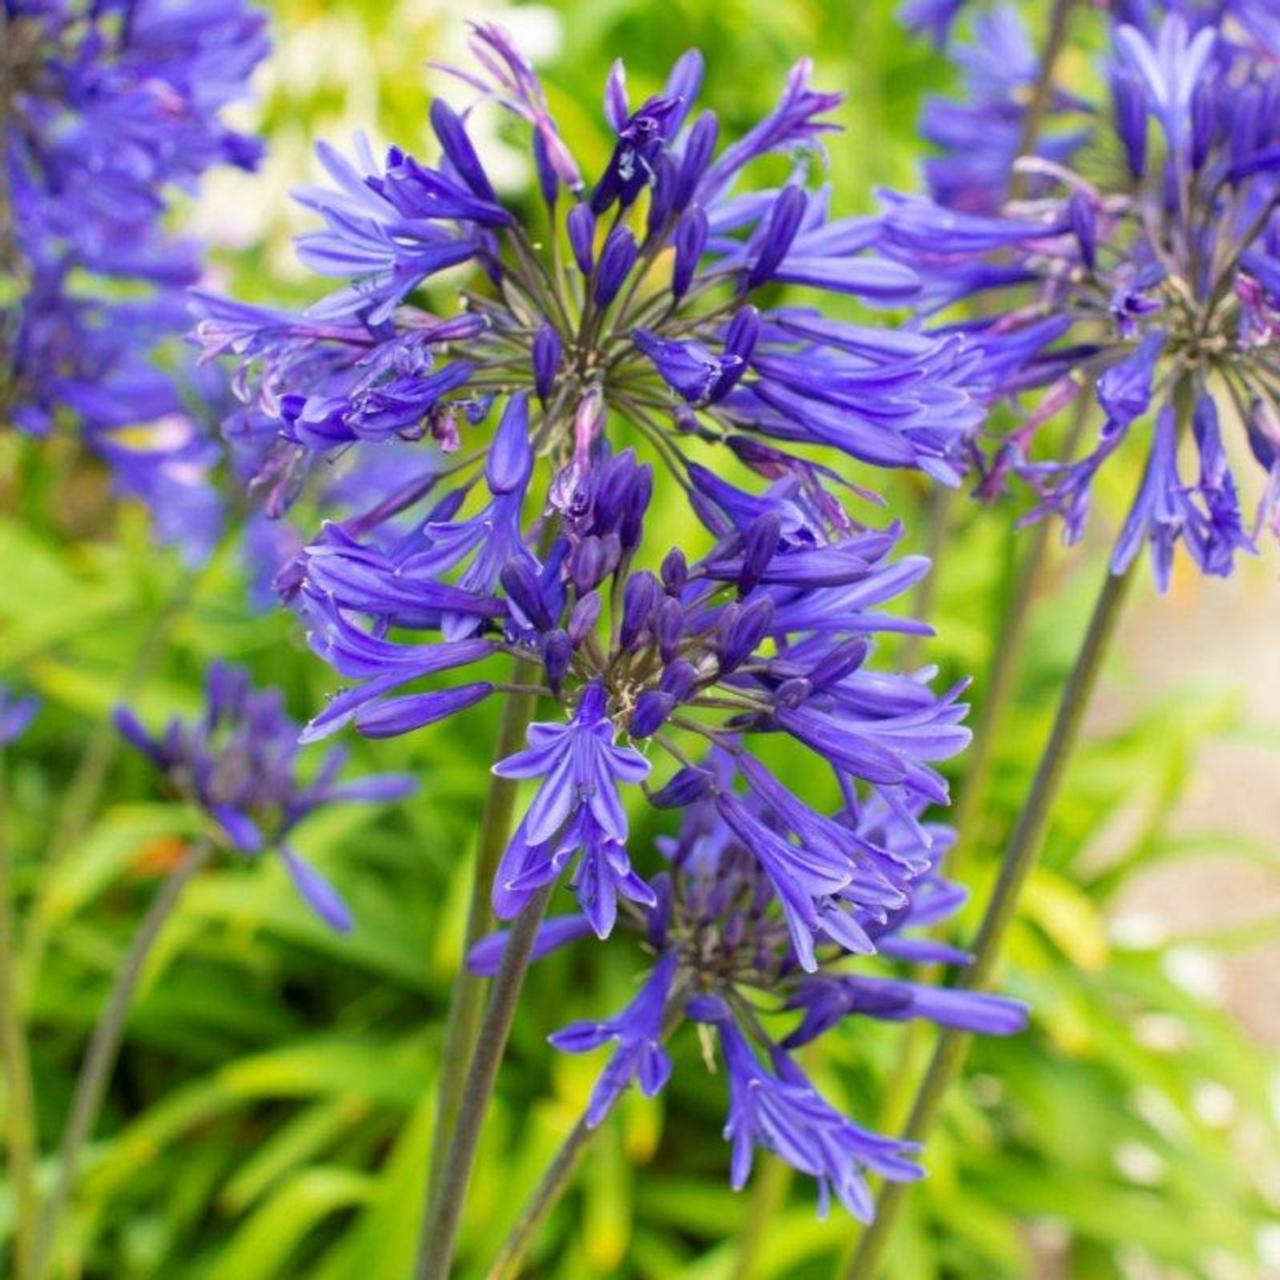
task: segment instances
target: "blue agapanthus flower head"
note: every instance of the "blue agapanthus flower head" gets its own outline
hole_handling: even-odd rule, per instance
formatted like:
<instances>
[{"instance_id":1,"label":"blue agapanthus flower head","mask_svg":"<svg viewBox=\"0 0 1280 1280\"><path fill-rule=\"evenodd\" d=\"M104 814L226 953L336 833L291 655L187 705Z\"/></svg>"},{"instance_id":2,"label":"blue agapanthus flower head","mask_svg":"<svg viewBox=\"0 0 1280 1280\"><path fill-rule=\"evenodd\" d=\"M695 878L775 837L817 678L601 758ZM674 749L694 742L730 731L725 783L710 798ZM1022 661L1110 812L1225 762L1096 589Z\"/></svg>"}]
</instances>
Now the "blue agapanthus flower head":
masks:
<instances>
[{"instance_id":1,"label":"blue agapanthus flower head","mask_svg":"<svg viewBox=\"0 0 1280 1280\"><path fill-rule=\"evenodd\" d=\"M1037 191L994 212L973 212L926 199L885 194L881 245L922 276L921 317L950 320L954 304L980 298L983 317L942 326L986 346L994 394L1023 407L1024 421L983 456L975 449L982 491L998 492L1009 474L1021 475L1040 498L1033 516L1060 515L1069 541L1082 537L1095 475L1113 454L1137 452L1146 456L1145 480L1116 545L1112 568L1121 572L1147 544L1161 590L1167 587L1179 544L1205 574L1228 575L1239 552L1252 553L1264 527L1280 528L1280 431L1274 366L1280 313L1280 225L1276 213L1280 176L1280 59L1251 5L1145 6L1138 25L1117 21L1106 67L1112 101L1096 110L1099 125L1081 159L1082 172L1119 175L1104 185L1045 156L1021 159L1018 166L1041 183ZM1084 458L1044 457L1041 426L1081 393L1094 396L1105 417L1101 431ZM1248 509L1239 476L1250 464L1260 468L1259 499Z\"/></svg>"},{"instance_id":2,"label":"blue agapanthus flower head","mask_svg":"<svg viewBox=\"0 0 1280 1280\"><path fill-rule=\"evenodd\" d=\"M382 802L404 797L414 789L414 779L398 774L373 775L352 781L338 780L347 753L340 748L329 751L311 776L304 778L298 762L299 726L285 714L278 689L253 689L247 671L216 662L207 673L205 713L196 719L173 718L158 736L147 731L129 707L117 707L113 717L121 734L156 764L177 793L204 811L216 824L222 840L238 852L251 856L275 848L302 895L321 918L339 930L351 927L351 914L333 886L290 847L289 836L304 818L328 804L351 801Z\"/></svg>"},{"instance_id":3,"label":"blue agapanthus flower head","mask_svg":"<svg viewBox=\"0 0 1280 1280\"><path fill-rule=\"evenodd\" d=\"M0 164L0 266L7 283L0 301L0 415L30 434L43 435L60 423L77 425L87 445L114 469L118 491L148 503L165 540L181 542L194 560L206 552L218 505L206 475L217 450L188 406L187 387L153 358L157 344L184 331L189 322L184 293L201 272L198 247L167 232L166 213L172 192L193 190L201 175L214 164L253 168L261 146L221 123L222 108L246 93L248 76L266 51L263 17L240 0L6 0L0 8Z\"/></svg>"},{"instance_id":4,"label":"blue agapanthus flower head","mask_svg":"<svg viewBox=\"0 0 1280 1280\"><path fill-rule=\"evenodd\" d=\"M379 157L361 140L352 161L324 143L317 149L330 184L297 193L324 224L298 240L303 263L339 287L300 316L204 296L197 334L207 353L239 357L238 387L250 418L275 429L278 442L266 492L277 508L288 505L304 455L430 441L466 460L495 449L512 412L525 420L540 469L565 486L586 467L601 435L617 446L639 440L653 456L669 463L691 447L719 447L769 477L810 446L830 447L871 465L920 468L954 480L954 455L979 419L983 370L947 339L882 341L877 330L826 323L816 308L770 306L779 284L814 295L851 295L871 306L897 306L916 296L915 272L874 252L876 219L831 216L829 189L811 181L840 96L812 88L808 62L797 63L773 112L726 147L714 112L695 110L704 62L695 50L678 59L660 93L634 101L621 62L609 74L603 114L614 144L604 170L591 182L562 139L533 70L500 26L478 24L472 38L478 71L453 71L472 100L459 111L437 98L430 113L437 159L430 164L396 145ZM542 200L531 217L502 201L469 134L469 116L486 101L528 123ZM745 184L754 162L766 155L791 161L779 185L754 190ZM431 292L449 271L447 301Z\"/></svg>"},{"instance_id":5,"label":"blue agapanthus flower head","mask_svg":"<svg viewBox=\"0 0 1280 1280\"><path fill-rule=\"evenodd\" d=\"M602 1020L574 1023L550 1037L556 1047L575 1054L612 1043L614 1052L595 1086L585 1115L589 1127L601 1124L625 1089L635 1083L651 1097L665 1087L673 1066L665 1042L685 1018L714 1028L723 1053L728 1095L726 1134L732 1145L731 1180L736 1189L745 1185L757 1147L772 1152L818 1182L822 1213L832 1192L853 1215L865 1219L873 1211L864 1173L904 1180L920 1177L914 1146L862 1129L823 1098L792 1053L850 1018L867 1017L896 1022L918 1018L982 1034L1013 1034L1026 1024L1026 1006L1007 997L923 983L893 973L894 962L964 964L970 958L930 933L962 905L965 895L937 871L953 836L948 828L919 820L919 802L898 810L878 797L828 816L810 815L810 828L821 827L830 848L891 850L899 871L891 881L868 874L866 863L853 873L863 883L842 893L854 905L840 928L799 946L786 884L760 852L760 832L773 832L781 844L794 822L794 801L760 766L749 766L751 789L725 805L742 762L718 747L696 770L703 780L700 798L686 806L678 835L660 841L662 871L653 879L653 902L626 902L619 926L654 957L650 974L626 1009ZM533 952L542 956L593 931L587 916L556 916L542 926ZM469 961L476 972L496 973L507 939L500 932L478 944Z\"/></svg>"}]
</instances>

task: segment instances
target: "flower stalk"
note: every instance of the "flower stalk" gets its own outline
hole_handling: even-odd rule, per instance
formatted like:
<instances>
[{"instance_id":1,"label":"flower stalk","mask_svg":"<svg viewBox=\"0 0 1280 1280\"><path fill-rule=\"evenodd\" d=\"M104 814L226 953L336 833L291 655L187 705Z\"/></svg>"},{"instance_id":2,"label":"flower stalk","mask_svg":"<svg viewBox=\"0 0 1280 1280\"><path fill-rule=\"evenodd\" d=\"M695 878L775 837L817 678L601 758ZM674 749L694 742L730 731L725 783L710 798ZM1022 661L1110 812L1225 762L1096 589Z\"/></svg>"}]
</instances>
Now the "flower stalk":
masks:
<instances>
[{"instance_id":1,"label":"flower stalk","mask_svg":"<svg viewBox=\"0 0 1280 1280\"><path fill-rule=\"evenodd\" d=\"M460 964L452 989L441 1058L441 1073L427 1184L427 1206L435 1204L448 1147L454 1133L470 1076L472 1058L481 1021L486 979L469 971L465 960L471 949L492 927L491 885L512 831L517 780L492 776L481 820L478 849ZM495 761L503 760L521 748L538 699L530 692L510 694L503 709L494 756ZM537 676L536 666L518 659L512 681L520 683Z\"/></svg>"},{"instance_id":2,"label":"flower stalk","mask_svg":"<svg viewBox=\"0 0 1280 1280\"><path fill-rule=\"evenodd\" d=\"M555 886L553 882L540 889L521 914L511 932L480 1029L467 1077L467 1084L440 1171L437 1196L427 1208L415 1272L416 1280L448 1280L462 1211L481 1130L511 1028L536 936Z\"/></svg>"},{"instance_id":3,"label":"flower stalk","mask_svg":"<svg viewBox=\"0 0 1280 1280\"><path fill-rule=\"evenodd\" d=\"M7 796L4 754L0 746L0 1056L6 1088L6 1144L8 1155L8 1174L15 1200L14 1258L17 1280L28 1280L35 1274L32 1269L38 1208L35 1177L36 1159L35 1112L28 1043L17 995L16 966L17 948L11 875L11 860L6 830Z\"/></svg>"},{"instance_id":4,"label":"flower stalk","mask_svg":"<svg viewBox=\"0 0 1280 1280\"><path fill-rule=\"evenodd\" d=\"M964 989L985 990L995 974L1022 889L1042 847L1049 820L1107 652L1114 635L1133 574L1132 565L1121 574L1108 572L1060 703L1050 735L1007 852L973 950L973 962L963 977ZM960 1030L944 1029L940 1035L924 1079L918 1091L903 1135L908 1140L921 1141L931 1129L947 1090L960 1072L971 1037ZM864 1233L843 1280L871 1280L877 1273L905 1201L904 1184L887 1184L879 1197L875 1219Z\"/></svg>"}]
</instances>

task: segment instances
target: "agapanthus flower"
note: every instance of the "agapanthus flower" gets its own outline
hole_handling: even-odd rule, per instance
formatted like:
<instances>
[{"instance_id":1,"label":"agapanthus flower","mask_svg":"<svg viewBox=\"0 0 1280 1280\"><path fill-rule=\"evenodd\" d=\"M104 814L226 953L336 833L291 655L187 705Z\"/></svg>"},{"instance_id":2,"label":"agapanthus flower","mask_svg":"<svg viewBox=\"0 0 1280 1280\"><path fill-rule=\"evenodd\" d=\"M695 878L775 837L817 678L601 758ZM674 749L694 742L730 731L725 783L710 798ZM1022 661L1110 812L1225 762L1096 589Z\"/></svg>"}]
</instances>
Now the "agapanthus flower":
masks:
<instances>
[{"instance_id":1,"label":"agapanthus flower","mask_svg":"<svg viewBox=\"0 0 1280 1280\"><path fill-rule=\"evenodd\" d=\"M729 1101L725 1136L732 1142L731 1179L735 1189L746 1184L755 1148L764 1148L818 1181L821 1213L832 1191L851 1213L865 1220L873 1210L863 1174L869 1170L892 1180L920 1177L915 1145L875 1134L853 1123L820 1094L791 1053L854 1016L899 1022L919 1018L981 1034L1013 1034L1026 1025L1026 1006L1005 996L932 985L893 975L885 961L966 964L969 956L939 940L930 930L961 907L965 895L937 871L953 836L948 828L919 820L917 804L900 814L880 800L844 808L826 821L848 841L891 850L905 869L901 894L858 906L853 916L861 941L827 937L818 945L816 968L798 951L786 918L787 904L753 848L727 820L716 791L732 787L737 765L730 753L718 748L699 770L713 782L686 811L678 836L660 841L664 869L654 878L655 903L625 905L621 926L654 956L652 972L629 1005L612 1018L574 1023L551 1036L552 1045L574 1054L612 1043L615 1048L591 1095L585 1118L592 1128L602 1123L623 1091L634 1082L651 1097L664 1087L673 1067L665 1042L685 1018L714 1027L723 1055ZM586 918L570 915L549 919L538 933L536 956L571 943L591 930ZM742 796L741 805L763 828L784 833L790 822L764 789ZM507 935L485 938L470 957L473 970L496 973ZM864 972L872 962L850 963L874 948L878 972Z\"/></svg>"},{"instance_id":2,"label":"agapanthus flower","mask_svg":"<svg viewBox=\"0 0 1280 1280\"><path fill-rule=\"evenodd\" d=\"M252 689L247 671L215 662L206 679L206 709L198 719L173 718L158 736L149 733L130 709L118 706L113 716L121 734L161 769L173 790L211 817L225 843L242 855L253 856L275 849L301 894L321 919L341 931L351 927L351 913L333 886L289 845L289 836L305 818L328 804L353 801L384 802L405 796L415 788L413 778L397 774L370 775L351 781L338 780L347 754L341 747L327 752L311 776L303 777L298 762L299 726L285 714L278 689Z\"/></svg>"},{"instance_id":3,"label":"agapanthus flower","mask_svg":"<svg viewBox=\"0 0 1280 1280\"><path fill-rule=\"evenodd\" d=\"M713 111L694 112L703 66L697 51L678 59L661 94L634 103L620 62L609 75L604 112L615 143L603 173L589 185L554 124L535 75L501 27L481 23L472 29L479 74L456 72L462 83L529 124L543 207L530 221L500 198L468 133L468 117L437 98L430 119L441 157L432 165L396 146L379 158L360 140L354 162L322 143L318 155L332 185L306 188L297 197L324 221L298 241L303 262L339 287L301 315L203 296L197 336L208 354L239 357L237 384L253 421L274 424L278 439L261 484L275 508L286 507L309 455L328 458L355 445L383 448L430 440L463 462L498 447L497 425L525 414L537 455L555 478L582 470L598 436L618 432L669 462L691 447L719 446L769 477L807 446L830 447L875 466L918 467L954 481L954 454L981 417L981 353L948 338L923 339L828 321L813 308L766 306L766 290L780 284L894 307L916 296L914 272L873 252L876 219L829 216L830 191L808 181L840 96L811 88L809 63L796 64L777 107L741 139L717 151L719 125ZM741 184L748 167L762 156L790 157L790 172L777 187L751 191ZM429 295L450 271L445 305Z\"/></svg>"},{"instance_id":4,"label":"agapanthus flower","mask_svg":"<svg viewBox=\"0 0 1280 1280\"><path fill-rule=\"evenodd\" d=\"M70 422L114 471L119 492L143 500L155 514L164 539L182 543L193 561L206 552L217 500L206 476L217 450L187 406L182 383L154 357L157 344L185 331L189 322L184 293L200 274L198 246L168 234L165 215L172 192L192 190L206 169L223 163L251 169L261 150L257 141L227 128L220 119L223 106L245 95L249 74L266 51L263 18L240 0L5 0L0 7L0 161L0 269L7 282L0 308L0 417L37 436Z\"/></svg>"},{"instance_id":5,"label":"agapanthus flower","mask_svg":"<svg viewBox=\"0 0 1280 1280\"><path fill-rule=\"evenodd\" d=\"M925 199L885 195L882 245L923 277L921 315L938 318L957 302L980 297L984 319L945 324L943 331L983 342L997 395L1044 394L1024 400L1025 419L981 461L981 490L995 493L1010 472L1023 476L1040 496L1033 519L1052 512L1062 516L1068 542L1082 537L1094 477L1114 453L1146 453L1146 475L1111 562L1119 573L1149 544L1158 585L1168 587L1176 547L1182 544L1203 573L1228 575L1238 552L1253 552L1261 529L1280 525L1280 421L1274 360L1280 316L1280 224L1276 217L1280 155L1280 69L1275 48L1261 45L1244 9L1223 5L1149 17L1143 27L1117 23L1107 69L1111 87L1110 130L1099 129L1082 159L1109 148L1122 179L1105 186L1042 158L1018 162L1050 186L991 215L955 211ZM1106 418L1092 449L1076 460L1043 457L1040 426L1081 393L1094 395ZM1237 475L1249 454L1261 469L1260 500L1247 512ZM1010 357L999 376L1001 346Z\"/></svg>"}]
</instances>

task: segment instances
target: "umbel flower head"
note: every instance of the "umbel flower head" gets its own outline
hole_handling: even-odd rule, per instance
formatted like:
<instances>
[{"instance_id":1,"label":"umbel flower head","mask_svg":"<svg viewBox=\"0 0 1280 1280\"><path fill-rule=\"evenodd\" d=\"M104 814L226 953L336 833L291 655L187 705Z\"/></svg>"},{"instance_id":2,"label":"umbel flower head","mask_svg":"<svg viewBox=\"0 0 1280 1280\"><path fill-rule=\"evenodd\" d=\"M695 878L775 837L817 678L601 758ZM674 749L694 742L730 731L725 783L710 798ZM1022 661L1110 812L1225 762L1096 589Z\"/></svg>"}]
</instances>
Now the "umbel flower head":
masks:
<instances>
[{"instance_id":1,"label":"umbel flower head","mask_svg":"<svg viewBox=\"0 0 1280 1280\"><path fill-rule=\"evenodd\" d=\"M327 804L352 801L385 802L405 796L415 788L414 780L402 774L373 775L345 783L337 780L348 753L338 747L327 754L310 780L303 780L297 769L299 726L285 715L278 689L254 690L244 670L215 662L207 674L205 714L193 720L173 718L158 737L147 732L131 709L119 706L113 715L121 735L158 765L175 791L210 816L231 848L250 857L272 848L278 852L300 893L320 917L336 929L347 930L351 924L350 912L332 885L289 846L288 837L303 819Z\"/></svg>"},{"instance_id":2,"label":"umbel flower head","mask_svg":"<svg viewBox=\"0 0 1280 1280\"><path fill-rule=\"evenodd\" d=\"M652 955L652 972L632 1002L613 1018L572 1024L550 1038L555 1047L575 1054L612 1042L615 1050L592 1092L585 1119L592 1128L602 1123L623 1091L635 1082L650 1097L664 1088L673 1067L664 1042L685 1017L715 1029L723 1056L730 1103L724 1136L732 1142L731 1181L736 1190L745 1185L757 1147L770 1151L818 1182L820 1211L824 1214L832 1191L851 1214L866 1220L873 1210L863 1172L898 1180L919 1178L914 1145L880 1136L853 1123L820 1094L791 1054L848 1018L863 1016L898 1022L916 1018L984 1034L1013 1034L1026 1024L1026 1007L1006 997L926 985L899 977L849 968L850 955L878 951L884 960L965 964L967 955L916 931L938 924L961 906L965 896L938 873L938 862L952 840L949 828L914 821L917 806L901 817L880 800L848 807L823 822L846 840L893 850L906 872L901 894L855 910L848 926L861 937L825 938L814 954L802 955L787 921L789 906L758 856L755 837L744 838L744 818L760 829L784 833L790 824L785 808L774 808L778 788L756 789L734 802L738 816L730 818L723 802L738 767L731 754L716 748L699 770L710 780L705 795L686 809L678 837L660 841L664 863L649 903L628 903L621 924ZM534 947L538 957L590 933L593 925L584 915L555 917L542 925ZM479 943L469 959L474 971L492 975L501 962L507 935L498 933Z\"/></svg>"},{"instance_id":3,"label":"umbel flower head","mask_svg":"<svg viewBox=\"0 0 1280 1280\"><path fill-rule=\"evenodd\" d=\"M1023 422L978 463L983 492L994 493L1012 471L1031 483L1040 498L1034 517L1057 513L1071 542L1083 535L1094 476L1113 454L1136 450L1146 455L1145 479L1115 548L1111 565L1119 573L1149 544L1158 584L1165 589L1179 543L1205 573L1225 575L1280 513L1280 437L1275 360L1280 309L1280 225L1276 217L1280 155L1280 61L1265 18L1251 7L1230 5L1154 17L1147 6L1142 26L1116 23L1107 68L1112 102L1080 164L1119 175L1104 185L1044 158L1018 162L1048 186L994 215L966 213L921 198L885 195L882 247L922 275L922 316L937 316L964 299L981 299L985 318L945 326L988 344L991 370L1006 356L997 395L1043 390ZM1079 460L1041 457L1037 438L1041 424L1081 394L1095 395L1106 419L1094 446ZM1261 473L1252 510L1245 508L1238 476L1250 457Z\"/></svg>"},{"instance_id":4,"label":"umbel flower head","mask_svg":"<svg viewBox=\"0 0 1280 1280\"><path fill-rule=\"evenodd\" d=\"M267 50L263 18L241 0L4 0L0 5L0 351L0 418L38 436L60 423L77 425L87 445L108 463L119 491L150 506L163 539L182 543L194 559L207 550L220 513L206 475L218 453L173 377L152 359L157 344L188 327L185 291L200 275L198 245L170 236L164 226L170 192L193 189L206 169L223 163L252 169L261 150L257 141L228 129L219 119L223 107L246 93L249 74Z\"/></svg>"},{"instance_id":5,"label":"umbel flower head","mask_svg":"<svg viewBox=\"0 0 1280 1280\"><path fill-rule=\"evenodd\" d=\"M795 65L777 107L741 139L722 147L715 113L693 110L704 66L697 51L678 59L661 94L632 102L621 62L608 75L604 110L615 144L604 171L589 184L556 128L539 81L501 27L475 25L473 47L480 73L456 72L464 85L529 125L542 209L529 225L500 199L468 134L468 118L437 98L430 114L440 158L432 165L395 146L379 160L362 141L354 164L323 143L318 152L333 185L298 193L325 225L299 238L304 263L342 286L301 316L203 296L197 336L208 353L237 355L246 415L275 429L280 439L259 481L273 507L286 507L312 457L362 445L432 439L464 462L498 446L502 425L518 417L562 489L571 488L610 424L672 466L689 441L714 445L767 477L801 466L794 450L819 445L875 465L914 467L954 480L951 454L980 416L975 354L946 338L923 340L826 320L814 309L763 305L769 287L784 284L888 306L912 299L919 287L913 270L870 252L876 219L829 216L830 191L807 179L839 96L812 89L808 62ZM739 189L749 165L765 156L792 157L791 174L776 188ZM424 291L442 273L462 266L470 275L446 313L430 311Z\"/></svg>"}]
</instances>

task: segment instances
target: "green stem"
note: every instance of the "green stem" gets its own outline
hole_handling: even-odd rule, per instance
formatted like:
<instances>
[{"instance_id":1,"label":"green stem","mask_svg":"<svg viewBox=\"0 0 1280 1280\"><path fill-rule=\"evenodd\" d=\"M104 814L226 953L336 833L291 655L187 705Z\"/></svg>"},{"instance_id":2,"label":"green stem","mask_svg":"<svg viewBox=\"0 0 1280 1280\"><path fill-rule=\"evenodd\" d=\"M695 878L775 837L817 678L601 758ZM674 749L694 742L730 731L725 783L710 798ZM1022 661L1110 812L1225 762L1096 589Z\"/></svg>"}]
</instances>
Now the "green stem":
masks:
<instances>
[{"instance_id":1,"label":"green stem","mask_svg":"<svg viewBox=\"0 0 1280 1280\"><path fill-rule=\"evenodd\" d=\"M753 1189L744 1227L739 1236L736 1256L730 1276L732 1280L752 1280L758 1273L759 1254L777 1215L785 1200L793 1175L792 1167L774 1155L765 1155Z\"/></svg>"},{"instance_id":2,"label":"green stem","mask_svg":"<svg viewBox=\"0 0 1280 1280\"><path fill-rule=\"evenodd\" d=\"M0 746L0 1055L6 1086L6 1134L9 1180L15 1192L15 1276L22 1280L34 1277L33 1264L38 1206L36 1190L36 1131L34 1098L28 1044L21 1008L16 998L16 943L6 818L7 794L3 750Z\"/></svg>"},{"instance_id":3,"label":"green stem","mask_svg":"<svg viewBox=\"0 0 1280 1280\"><path fill-rule=\"evenodd\" d=\"M964 782L952 813L956 836L955 853L952 859L952 873L956 872L957 856L968 853L974 834L973 826L986 795L995 743L1017 683L1034 602L1044 569L1054 520L1048 514L1027 531L1011 530L1013 538L1026 541L1026 548L1015 569L989 663L972 743L966 756ZM1072 420L1063 440L1060 456L1067 462L1075 458L1092 404L1092 383L1080 390Z\"/></svg>"},{"instance_id":4,"label":"green stem","mask_svg":"<svg viewBox=\"0 0 1280 1280\"><path fill-rule=\"evenodd\" d=\"M1028 103L1019 140L1017 156L1025 156L1033 152L1039 137L1052 100L1054 71L1066 44L1070 16L1075 0L1055 0L1049 22L1049 27L1039 60L1040 69ZM1025 184L1023 175L1015 174L1012 184L1013 195L1018 196Z\"/></svg>"},{"instance_id":5,"label":"green stem","mask_svg":"<svg viewBox=\"0 0 1280 1280\"><path fill-rule=\"evenodd\" d=\"M501 963L468 1068L463 1095L439 1177L438 1194L427 1208L415 1272L416 1280L448 1280L459 1224L483 1123L513 1020L536 936L555 886L554 882L541 889L525 907L508 936Z\"/></svg>"},{"instance_id":6,"label":"green stem","mask_svg":"<svg viewBox=\"0 0 1280 1280\"><path fill-rule=\"evenodd\" d=\"M590 1144L608 1118L606 1113L595 1126L589 1126L585 1110L548 1165L538 1183L526 1201L518 1217L486 1274L486 1280L516 1280L523 1259L545 1220L568 1188L577 1169ZM683 1008L686 991L682 983L678 983L667 1001L663 1017L661 1037L665 1043L683 1019Z\"/></svg>"},{"instance_id":7,"label":"green stem","mask_svg":"<svg viewBox=\"0 0 1280 1280\"><path fill-rule=\"evenodd\" d=\"M158 891L131 942L101 1014L93 1030L88 1050L81 1066L59 1152L56 1184L40 1215L32 1277L39 1280L48 1266L55 1241L58 1222L73 1189L80 1152L95 1127L107 1085L122 1041L127 1017L151 949L173 912L187 883L205 866L213 851L213 841L205 837L191 845Z\"/></svg>"},{"instance_id":8,"label":"green stem","mask_svg":"<svg viewBox=\"0 0 1280 1280\"><path fill-rule=\"evenodd\" d=\"M952 871L971 848L974 824L985 799L996 737L1016 685L1033 602L1044 566L1053 521L1045 516L1025 535L1009 530L1015 542L1024 541L1028 544L1013 574L988 667L972 741L966 756L964 780L950 818L956 835ZM896 1132L905 1120L913 1085L923 1067L931 1028L918 1019L908 1024L903 1033L899 1056L881 1104L880 1124L886 1132ZM1040 62L1040 70L1019 142L1018 154L1028 154L1036 146L1051 97L1054 70L1065 44L1068 15L1074 0L1059 0L1051 16L1049 32ZM935 564L918 589L912 616L927 620L932 612L936 559L945 545L949 510L955 491L936 489L934 493L948 495L944 507L931 506L930 546L927 553ZM1081 440L1091 401L1091 384L1081 389L1076 402L1076 411L1062 448L1062 457L1072 459ZM941 966L927 966L916 976L920 982L933 983L941 980ZM903 651L909 667L923 637L913 637ZM1021 184L1015 175L1014 190Z\"/></svg>"},{"instance_id":9,"label":"green stem","mask_svg":"<svg viewBox=\"0 0 1280 1280\"><path fill-rule=\"evenodd\" d=\"M486 1275L486 1280L516 1280L524 1257L549 1213L567 1189L589 1145L600 1129L587 1126L585 1112L577 1121L549 1164L521 1211L520 1216L507 1236Z\"/></svg>"},{"instance_id":10,"label":"green stem","mask_svg":"<svg viewBox=\"0 0 1280 1280\"><path fill-rule=\"evenodd\" d=\"M468 1085L472 1057L480 1025L487 980L469 972L465 959L474 945L492 929L491 885L511 834L518 782L493 776L481 820L479 842L460 964L453 984L441 1056L441 1071L427 1185L427 1205L435 1204L446 1155ZM507 696L493 757L499 761L522 749L537 699L532 693L524 692ZM535 665L518 659L514 666L513 683L524 684L538 675Z\"/></svg>"},{"instance_id":11,"label":"green stem","mask_svg":"<svg viewBox=\"0 0 1280 1280\"><path fill-rule=\"evenodd\" d=\"M1133 571L1132 565L1124 574L1107 573L1082 645L1062 695L1050 736L1013 835L975 944L973 963L964 974L963 987L979 990L987 988L999 962L1005 937L1014 917L1020 892L1041 848L1051 812L1069 762L1107 650L1116 628ZM926 1075L918 1092L903 1136L920 1142L928 1133L939 1112L946 1091L958 1074L968 1047L969 1035L946 1029L940 1035ZM867 1229L844 1275L845 1280L871 1280L877 1273L905 1200L907 1183L887 1183L879 1199L875 1219Z\"/></svg>"}]
</instances>

